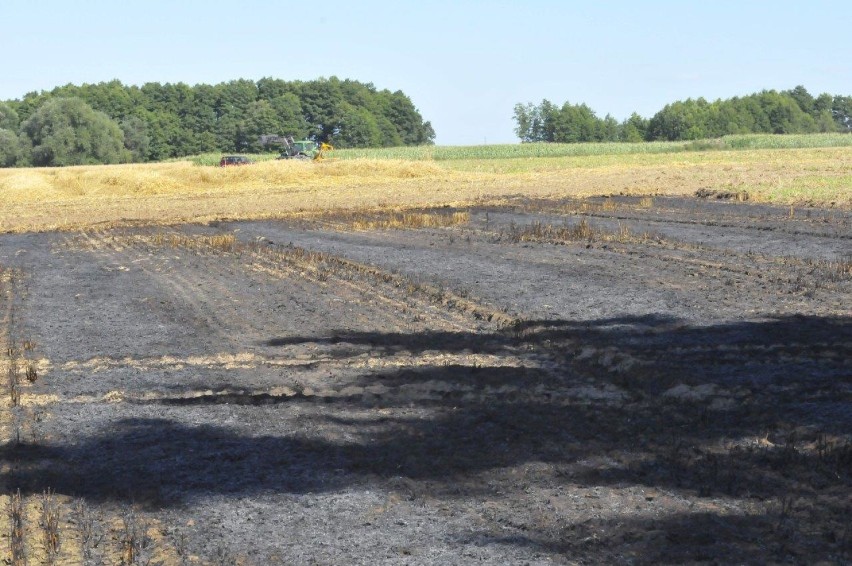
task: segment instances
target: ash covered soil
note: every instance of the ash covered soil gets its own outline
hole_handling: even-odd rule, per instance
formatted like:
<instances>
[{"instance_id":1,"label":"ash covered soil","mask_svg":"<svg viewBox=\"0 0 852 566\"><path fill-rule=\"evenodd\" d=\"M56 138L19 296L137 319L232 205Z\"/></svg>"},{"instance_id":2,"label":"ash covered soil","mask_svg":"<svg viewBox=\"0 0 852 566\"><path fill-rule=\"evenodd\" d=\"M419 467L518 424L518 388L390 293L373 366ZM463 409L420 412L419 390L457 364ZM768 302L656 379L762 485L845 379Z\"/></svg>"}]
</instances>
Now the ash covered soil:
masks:
<instances>
[{"instance_id":1,"label":"ash covered soil","mask_svg":"<svg viewBox=\"0 0 852 566\"><path fill-rule=\"evenodd\" d=\"M270 564L510 564L850 562L852 552L852 212L832 209L784 208L701 199L623 198L573 200L513 199L498 207L336 215L300 220L103 229L74 233L0 235L0 311L3 343L2 478L5 507L20 489L27 528L17 536L5 511L0 536L4 554L18 538L31 563L52 554L57 563ZM44 543L41 510L49 487L60 509L59 550Z\"/></svg>"}]
</instances>

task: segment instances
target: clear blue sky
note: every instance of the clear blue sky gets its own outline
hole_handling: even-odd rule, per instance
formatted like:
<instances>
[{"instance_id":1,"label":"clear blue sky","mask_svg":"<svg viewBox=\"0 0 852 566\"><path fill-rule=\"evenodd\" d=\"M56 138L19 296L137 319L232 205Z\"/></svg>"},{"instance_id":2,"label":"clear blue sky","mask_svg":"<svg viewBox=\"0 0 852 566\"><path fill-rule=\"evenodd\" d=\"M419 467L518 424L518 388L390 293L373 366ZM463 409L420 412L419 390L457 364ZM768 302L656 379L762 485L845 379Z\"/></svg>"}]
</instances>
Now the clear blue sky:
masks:
<instances>
[{"instance_id":1,"label":"clear blue sky","mask_svg":"<svg viewBox=\"0 0 852 566\"><path fill-rule=\"evenodd\" d=\"M6 0L0 4L0 101L68 83L80 84L118 79L127 85L155 82L217 83L238 78L304 80L333 76L373 83L378 89L403 90L435 128L438 144L514 143L512 109L517 102L586 102L600 117L608 113L621 120L634 111L648 118L669 102L689 97L726 98L767 89L789 89L802 83L810 92L852 95L852 0L583 2L531 0L525 2L491 1L260 1Z\"/></svg>"}]
</instances>

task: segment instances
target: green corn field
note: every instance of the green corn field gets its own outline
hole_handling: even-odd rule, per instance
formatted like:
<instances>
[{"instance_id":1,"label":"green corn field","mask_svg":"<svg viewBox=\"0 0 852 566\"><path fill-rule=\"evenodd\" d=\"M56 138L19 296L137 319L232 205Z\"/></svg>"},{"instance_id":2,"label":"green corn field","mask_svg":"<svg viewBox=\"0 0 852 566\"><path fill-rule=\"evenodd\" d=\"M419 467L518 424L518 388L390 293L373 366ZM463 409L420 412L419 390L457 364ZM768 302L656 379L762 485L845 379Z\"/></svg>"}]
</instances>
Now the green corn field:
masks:
<instances>
[{"instance_id":1,"label":"green corn field","mask_svg":"<svg viewBox=\"0 0 852 566\"><path fill-rule=\"evenodd\" d=\"M517 159L674 153L694 151L733 151L738 150L852 147L852 135L836 133L825 134L804 134L782 135L765 134L733 135L715 139L669 142L607 143L527 143L471 146L433 146L335 149L329 156L335 159L346 160L357 159L422 161L450 161ZM221 153L207 153L189 158L195 165L218 165ZM266 161L278 157L273 153L249 155L254 161Z\"/></svg>"}]
</instances>

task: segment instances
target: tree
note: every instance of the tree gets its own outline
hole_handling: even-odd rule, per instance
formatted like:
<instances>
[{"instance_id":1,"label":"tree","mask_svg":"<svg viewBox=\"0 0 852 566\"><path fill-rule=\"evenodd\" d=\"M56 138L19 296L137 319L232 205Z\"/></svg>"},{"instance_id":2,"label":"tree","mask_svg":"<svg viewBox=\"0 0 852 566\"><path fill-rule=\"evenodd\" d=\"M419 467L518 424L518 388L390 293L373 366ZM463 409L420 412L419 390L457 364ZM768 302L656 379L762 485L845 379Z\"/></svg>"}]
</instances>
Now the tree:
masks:
<instances>
[{"instance_id":1,"label":"tree","mask_svg":"<svg viewBox=\"0 0 852 566\"><path fill-rule=\"evenodd\" d=\"M299 97L305 118L309 126L309 137L317 141L327 141L333 138L339 125L337 121L337 113L342 97L339 81L335 76L330 79L321 79L300 84Z\"/></svg>"},{"instance_id":2,"label":"tree","mask_svg":"<svg viewBox=\"0 0 852 566\"><path fill-rule=\"evenodd\" d=\"M840 131L849 133L852 132L852 96L835 96L832 103L831 110L832 116Z\"/></svg>"},{"instance_id":3,"label":"tree","mask_svg":"<svg viewBox=\"0 0 852 566\"><path fill-rule=\"evenodd\" d=\"M384 115L375 116L377 125L381 133L381 146L386 147L396 147L405 145L396 126ZM426 136L430 140L434 139L434 133L429 122L425 122L424 127L427 131Z\"/></svg>"},{"instance_id":4,"label":"tree","mask_svg":"<svg viewBox=\"0 0 852 566\"><path fill-rule=\"evenodd\" d=\"M702 98L694 100L678 101L667 105L650 119L648 129L648 137L652 140L665 140L670 141L699 139L709 137L713 135L710 119L710 111L708 103Z\"/></svg>"},{"instance_id":5,"label":"tree","mask_svg":"<svg viewBox=\"0 0 852 566\"><path fill-rule=\"evenodd\" d=\"M264 149L259 139L262 134L275 134L281 132L281 122L273 106L267 100L260 100L250 104L246 114L246 119L239 125L240 137L238 143L249 151L258 152Z\"/></svg>"},{"instance_id":6,"label":"tree","mask_svg":"<svg viewBox=\"0 0 852 566\"><path fill-rule=\"evenodd\" d=\"M545 98L539 105L527 104L516 104L514 108L514 116L516 123L515 132L523 142L551 142L570 143L604 141L618 141L620 126L613 116L608 115L602 119L598 118L593 110L585 104L571 104L567 101L559 108Z\"/></svg>"},{"instance_id":7,"label":"tree","mask_svg":"<svg viewBox=\"0 0 852 566\"><path fill-rule=\"evenodd\" d=\"M364 108L358 108L344 101L338 111L339 121L338 131L334 140L341 148L350 147L368 147L381 145L382 133L374 116Z\"/></svg>"},{"instance_id":8,"label":"tree","mask_svg":"<svg viewBox=\"0 0 852 566\"><path fill-rule=\"evenodd\" d=\"M570 143L600 141L604 127L591 108L584 104L571 105L567 102L559 109L545 109L542 113L545 117L545 123L547 135L547 141Z\"/></svg>"},{"instance_id":9,"label":"tree","mask_svg":"<svg viewBox=\"0 0 852 566\"><path fill-rule=\"evenodd\" d=\"M236 108L247 108L250 103L258 100L257 84L251 80L245 79L238 79L216 85L220 91L222 100Z\"/></svg>"},{"instance_id":10,"label":"tree","mask_svg":"<svg viewBox=\"0 0 852 566\"><path fill-rule=\"evenodd\" d=\"M18 113L8 104L0 102L0 129L5 129L14 132L18 131L19 121Z\"/></svg>"},{"instance_id":11,"label":"tree","mask_svg":"<svg viewBox=\"0 0 852 566\"><path fill-rule=\"evenodd\" d=\"M557 128L556 119L559 114L559 108L545 98L538 106L531 103L523 104L516 104L514 108L514 116L516 123L515 131L522 142L551 142L556 141L556 132Z\"/></svg>"},{"instance_id":12,"label":"tree","mask_svg":"<svg viewBox=\"0 0 852 566\"><path fill-rule=\"evenodd\" d=\"M619 137L619 141L634 143L644 141L648 128L648 120L642 117L634 111L628 119L621 123Z\"/></svg>"},{"instance_id":13,"label":"tree","mask_svg":"<svg viewBox=\"0 0 852 566\"><path fill-rule=\"evenodd\" d=\"M191 133L194 147L199 152L215 151L217 149L215 131L218 117L216 109L218 98L218 94L214 86L206 85L197 85L192 88L192 103L179 111L179 116L181 128Z\"/></svg>"},{"instance_id":14,"label":"tree","mask_svg":"<svg viewBox=\"0 0 852 566\"><path fill-rule=\"evenodd\" d=\"M771 133L780 134L805 133L812 133L817 131L817 127L813 118L801 109L798 103L791 96L773 91L763 91L758 96L758 100L769 120Z\"/></svg>"},{"instance_id":15,"label":"tree","mask_svg":"<svg viewBox=\"0 0 852 566\"><path fill-rule=\"evenodd\" d=\"M514 108L515 132L522 141L573 142L621 140L628 142L664 140L672 141L704 139L736 134L765 133L788 134L824 132L852 132L852 98L822 94L815 98L801 85L789 91L765 91L747 96L709 102L702 98L676 101L666 105L648 121L635 113L618 125L610 115L600 120L586 104L573 105L565 103L560 109L545 99L538 105L517 103Z\"/></svg>"},{"instance_id":16,"label":"tree","mask_svg":"<svg viewBox=\"0 0 852 566\"><path fill-rule=\"evenodd\" d=\"M541 141L536 138L538 111L537 107L530 103L525 104L517 103L514 107L513 117L515 121L516 125L514 129L516 136L523 142L528 142Z\"/></svg>"},{"instance_id":17,"label":"tree","mask_svg":"<svg viewBox=\"0 0 852 566\"><path fill-rule=\"evenodd\" d=\"M182 138L193 135L181 128L180 120L178 116L165 111L143 111L142 116L146 123L146 132L150 140L148 154L150 160L157 161L182 155L179 148L186 147L187 143L182 143Z\"/></svg>"},{"instance_id":18,"label":"tree","mask_svg":"<svg viewBox=\"0 0 852 566\"><path fill-rule=\"evenodd\" d=\"M133 115L128 117L121 121L120 126L124 135L124 146L130 153L132 162L143 162L148 160L150 144L151 141L149 136L146 122L138 116Z\"/></svg>"},{"instance_id":19,"label":"tree","mask_svg":"<svg viewBox=\"0 0 852 566\"><path fill-rule=\"evenodd\" d=\"M839 129L838 125L835 121L832 111L833 97L827 93L823 93L814 100L814 118L817 122L817 126L820 132L835 132Z\"/></svg>"},{"instance_id":20,"label":"tree","mask_svg":"<svg viewBox=\"0 0 852 566\"><path fill-rule=\"evenodd\" d=\"M296 94L289 92L271 99L270 103L277 116L279 123L280 131L264 133L275 133L292 136L297 139L301 139L307 137L308 133L308 124L304 117L300 100Z\"/></svg>"},{"instance_id":21,"label":"tree","mask_svg":"<svg viewBox=\"0 0 852 566\"><path fill-rule=\"evenodd\" d=\"M216 145L219 150L224 152L243 151L245 148L239 145L241 121L237 115L228 113L222 116L217 120L215 132L216 140Z\"/></svg>"},{"instance_id":22,"label":"tree","mask_svg":"<svg viewBox=\"0 0 852 566\"><path fill-rule=\"evenodd\" d=\"M20 126L22 133L27 136L32 144L31 159L33 164L39 166L57 166L102 163L116 163L129 160L129 153L124 147L124 135L120 127L105 114L96 111L79 98L53 98L46 102Z\"/></svg>"},{"instance_id":23,"label":"tree","mask_svg":"<svg viewBox=\"0 0 852 566\"><path fill-rule=\"evenodd\" d=\"M271 100L289 94L293 94L293 84L281 79L276 79L269 77L263 77L257 83L257 87L258 99L267 100Z\"/></svg>"},{"instance_id":24,"label":"tree","mask_svg":"<svg viewBox=\"0 0 852 566\"><path fill-rule=\"evenodd\" d=\"M17 133L20 121L26 121L52 99L80 99L94 110L104 113L121 126L123 143L134 161L158 160L208 151L228 152L258 150L257 137L264 132L325 141L338 137L344 145L394 146L433 143L435 133L430 123L424 120L409 98L402 92L379 91L370 83L331 78L305 82L265 78L255 82L243 79L212 85L163 84L152 82L139 87L122 85L118 80L103 83L59 86L50 91L28 93L23 99L0 103L0 127ZM47 145L38 142L34 156L41 161L51 161ZM18 135L22 157L28 157L29 135Z\"/></svg>"},{"instance_id":25,"label":"tree","mask_svg":"<svg viewBox=\"0 0 852 566\"><path fill-rule=\"evenodd\" d=\"M760 104L756 95L752 95L741 98L735 98L727 102L736 109L737 122L740 126L741 130L736 133L771 133L771 127L769 118L763 108Z\"/></svg>"},{"instance_id":26,"label":"tree","mask_svg":"<svg viewBox=\"0 0 852 566\"><path fill-rule=\"evenodd\" d=\"M39 93L34 91L25 94L21 100L8 101L9 105L14 109L21 123L34 113L36 109L50 97L49 93Z\"/></svg>"},{"instance_id":27,"label":"tree","mask_svg":"<svg viewBox=\"0 0 852 566\"><path fill-rule=\"evenodd\" d=\"M386 90L378 94L382 103L380 113L395 125L404 145L425 145L434 143L435 133L430 122L424 122L420 114L409 97L399 90L392 93Z\"/></svg>"},{"instance_id":28,"label":"tree","mask_svg":"<svg viewBox=\"0 0 852 566\"><path fill-rule=\"evenodd\" d=\"M618 136L619 132L619 125L616 119L608 113L603 119L599 121L598 128L598 141L607 142L615 142L619 140Z\"/></svg>"},{"instance_id":29,"label":"tree","mask_svg":"<svg viewBox=\"0 0 852 566\"><path fill-rule=\"evenodd\" d=\"M804 86L798 85L793 90L782 92L794 100L802 111L813 116L816 114L815 109L815 100L806 89Z\"/></svg>"},{"instance_id":30,"label":"tree","mask_svg":"<svg viewBox=\"0 0 852 566\"><path fill-rule=\"evenodd\" d=\"M14 166L21 156L21 149L18 137L13 131L6 129L0 128L0 167L10 167Z\"/></svg>"}]
</instances>

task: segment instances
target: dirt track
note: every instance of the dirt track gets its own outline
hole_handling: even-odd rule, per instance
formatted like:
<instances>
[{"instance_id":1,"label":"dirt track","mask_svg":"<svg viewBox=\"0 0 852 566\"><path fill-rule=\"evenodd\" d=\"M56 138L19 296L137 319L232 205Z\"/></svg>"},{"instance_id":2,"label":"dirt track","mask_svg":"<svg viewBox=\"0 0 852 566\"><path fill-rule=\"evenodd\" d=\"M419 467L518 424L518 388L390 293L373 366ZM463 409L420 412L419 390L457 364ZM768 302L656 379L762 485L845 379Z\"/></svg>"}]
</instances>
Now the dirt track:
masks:
<instances>
[{"instance_id":1,"label":"dirt track","mask_svg":"<svg viewBox=\"0 0 852 566\"><path fill-rule=\"evenodd\" d=\"M253 564L402 564L668 562L850 562L852 551L852 212L779 208L700 199L626 198L559 202L516 199L500 207L470 210L470 221L448 228L356 231L342 215L295 223L264 222L0 236L0 331L4 343L3 476L5 494L20 489L32 512L22 542L31 559L46 554L37 513L45 488L54 490L62 510L60 563L128 562ZM2 549L9 549L11 527L4 524Z\"/></svg>"}]
</instances>

